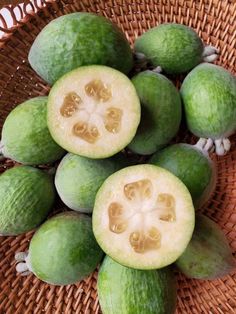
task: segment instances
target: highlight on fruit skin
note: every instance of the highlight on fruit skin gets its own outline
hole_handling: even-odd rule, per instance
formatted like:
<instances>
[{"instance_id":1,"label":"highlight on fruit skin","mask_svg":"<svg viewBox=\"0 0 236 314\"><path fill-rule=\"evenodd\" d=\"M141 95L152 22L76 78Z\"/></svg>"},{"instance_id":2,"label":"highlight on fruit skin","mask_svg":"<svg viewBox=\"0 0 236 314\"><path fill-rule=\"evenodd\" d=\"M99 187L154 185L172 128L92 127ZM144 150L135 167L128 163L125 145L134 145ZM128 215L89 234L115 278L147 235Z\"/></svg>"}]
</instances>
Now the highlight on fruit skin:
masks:
<instances>
[{"instance_id":1,"label":"highlight on fruit skin","mask_svg":"<svg viewBox=\"0 0 236 314\"><path fill-rule=\"evenodd\" d=\"M55 179L55 185L58 193L63 202L70 208L77 211L87 213L91 213L93 209L96 193L106 178L110 175L124 166L126 161L121 156L117 156L107 159L98 159L94 160L84 157L68 153L61 161L57 169Z\"/></svg>"},{"instance_id":2,"label":"highlight on fruit skin","mask_svg":"<svg viewBox=\"0 0 236 314\"><path fill-rule=\"evenodd\" d=\"M54 216L41 225L31 240L28 252L20 252L16 253L15 258L17 263L16 268L17 272L23 275L27 275L32 272L37 277L43 281L53 285L64 285L73 284L83 279L93 272L102 258L103 254L94 237L92 230L91 219L89 216L71 211L67 212L63 212Z\"/></svg>"},{"instance_id":3,"label":"highlight on fruit skin","mask_svg":"<svg viewBox=\"0 0 236 314\"><path fill-rule=\"evenodd\" d=\"M187 124L190 131L197 136L201 138L201 145L205 145L208 139L212 139L212 147L214 148L217 155L221 156L227 153L230 149L230 143L229 136L235 132L236 128L236 77L221 66L205 63L203 63L192 70L185 78L181 87L180 91L183 102Z\"/></svg>"},{"instance_id":4,"label":"highlight on fruit skin","mask_svg":"<svg viewBox=\"0 0 236 314\"><path fill-rule=\"evenodd\" d=\"M142 165L131 166L118 171L108 177L100 188L96 196L92 219L93 221L93 232L98 243L105 253L119 263L125 266L137 269L158 269L171 264L181 255L187 246L191 238L194 227L195 213L190 193L185 186L178 178L168 171L164 169L153 165L141 164Z\"/></svg>"},{"instance_id":5,"label":"highlight on fruit skin","mask_svg":"<svg viewBox=\"0 0 236 314\"><path fill-rule=\"evenodd\" d=\"M46 25L37 36L29 52L28 59L31 66L41 78L50 84L53 84L61 77L72 70L81 66L94 64L105 65L115 68L126 74L132 69L133 63L132 51L124 33L114 24L110 20L105 17L85 12L77 12L58 17Z\"/></svg>"},{"instance_id":6,"label":"highlight on fruit skin","mask_svg":"<svg viewBox=\"0 0 236 314\"><path fill-rule=\"evenodd\" d=\"M5 158L9 158L20 163L28 165L38 165L47 163L51 163L61 158L66 152L52 139L47 126L47 97L45 96L38 97L32 98L22 103L12 110L4 122L2 130L2 136L0 146L0 152Z\"/></svg>"},{"instance_id":7,"label":"highlight on fruit skin","mask_svg":"<svg viewBox=\"0 0 236 314\"><path fill-rule=\"evenodd\" d=\"M82 156L94 159L106 158L114 155L124 149L131 141L135 135L140 121L140 117L141 113L140 104L135 88L127 76L120 72L109 67L98 65L91 65L78 68L61 77L52 88L49 94L47 112L49 131L56 142L67 151Z\"/></svg>"},{"instance_id":8,"label":"highlight on fruit skin","mask_svg":"<svg viewBox=\"0 0 236 314\"><path fill-rule=\"evenodd\" d=\"M205 46L196 32L191 28L183 24L169 23L164 23L150 29L146 32L136 39L134 47L139 64L151 63L154 67L158 67L158 71L163 71L169 74L178 74L187 72L202 62L213 62L218 58L219 50L212 46Z\"/></svg>"},{"instance_id":9,"label":"highlight on fruit skin","mask_svg":"<svg viewBox=\"0 0 236 314\"><path fill-rule=\"evenodd\" d=\"M41 170L28 166L17 166L5 171L5 172L0 175L0 197L1 201L0 212L0 235L4 236L13 235L18 235L29 231L33 229L43 222L52 208L55 196L55 189L51 177L46 173Z\"/></svg>"},{"instance_id":10,"label":"highlight on fruit skin","mask_svg":"<svg viewBox=\"0 0 236 314\"><path fill-rule=\"evenodd\" d=\"M158 270L147 270L143 271L130 268L121 265L114 261L110 257L106 256L99 270L97 288L99 301L103 314L109 314L113 313L118 314L127 314L131 313L136 314L146 313L151 314L174 314L175 312L177 298L176 283L174 275L170 267L163 268Z\"/></svg>"},{"instance_id":11,"label":"highlight on fruit skin","mask_svg":"<svg viewBox=\"0 0 236 314\"><path fill-rule=\"evenodd\" d=\"M192 239L184 252L176 262L176 264L181 272L185 274L187 277L199 279L211 280L220 278L230 274L234 270L236 270L236 261L232 254L231 249L223 232L217 224L210 219L203 215L199 214L196 217L196 224Z\"/></svg>"},{"instance_id":12,"label":"highlight on fruit skin","mask_svg":"<svg viewBox=\"0 0 236 314\"><path fill-rule=\"evenodd\" d=\"M158 152L154 154L148 162L149 163L159 166L168 170L178 177L187 187L192 197L195 207L198 208L208 201L215 189L217 176L215 163L211 160L208 154L209 147L207 147L212 144L208 142L208 146L201 146L199 142L195 145L192 145L184 143L179 143L171 145Z\"/></svg>"},{"instance_id":13,"label":"highlight on fruit skin","mask_svg":"<svg viewBox=\"0 0 236 314\"><path fill-rule=\"evenodd\" d=\"M182 107L180 95L174 84L163 75L148 70L138 74L131 79L135 87L141 103L141 121L135 136L128 147L134 152L143 155L148 155L156 152L169 143L172 138L177 134L180 125L182 113Z\"/></svg>"}]
</instances>

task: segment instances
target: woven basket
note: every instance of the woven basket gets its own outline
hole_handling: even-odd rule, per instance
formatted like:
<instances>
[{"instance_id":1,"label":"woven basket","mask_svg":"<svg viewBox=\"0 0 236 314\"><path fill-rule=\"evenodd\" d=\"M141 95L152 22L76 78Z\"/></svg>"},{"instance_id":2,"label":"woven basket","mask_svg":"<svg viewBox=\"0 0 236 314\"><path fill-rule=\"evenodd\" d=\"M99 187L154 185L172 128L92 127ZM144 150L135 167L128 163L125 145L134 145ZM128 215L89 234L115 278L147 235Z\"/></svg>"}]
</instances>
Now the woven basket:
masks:
<instances>
[{"instance_id":1,"label":"woven basket","mask_svg":"<svg viewBox=\"0 0 236 314\"><path fill-rule=\"evenodd\" d=\"M48 94L49 88L33 71L28 64L27 57L30 46L38 33L51 20L61 15L77 11L89 11L106 16L118 24L123 30L132 44L135 38L149 28L164 22L174 22L183 23L192 27L197 31L205 43L213 45L220 49L221 54L218 63L235 73L236 69L236 1L206 0L197 1L191 0L163 0L127 1L117 0L101 1L97 0L63 1L39 1L35 0L21 8L17 6L5 7L11 14L14 26L9 29L1 13L0 20L2 24L0 28L4 35L0 42L0 127L11 109L16 105L33 96ZM15 252L27 250L33 232L16 237L0 237L0 314L58 313L100 313L99 305L96 290L96 272L84 281L77 284L63 287L55 287L42 282L32 275L25 277L16 274L14 258ZM198 314L202 313L215 314L236 313L236 273L220 280L210 281L200 281L187 279L180 274L176 274L178 282L178 314ZM218 170L218 178L216 190L212 198L201 211L218 223L223 228L234 253L236 249L236 136L231 137L232 149L225 157L214 157L217 162ZM3 160L0 164L0 172L15 165L11 160ZM178 139L182 141L189 141L193 138L183 131ZM15 17L17 12L20 18Z\"/></svg>"}]
</instances>

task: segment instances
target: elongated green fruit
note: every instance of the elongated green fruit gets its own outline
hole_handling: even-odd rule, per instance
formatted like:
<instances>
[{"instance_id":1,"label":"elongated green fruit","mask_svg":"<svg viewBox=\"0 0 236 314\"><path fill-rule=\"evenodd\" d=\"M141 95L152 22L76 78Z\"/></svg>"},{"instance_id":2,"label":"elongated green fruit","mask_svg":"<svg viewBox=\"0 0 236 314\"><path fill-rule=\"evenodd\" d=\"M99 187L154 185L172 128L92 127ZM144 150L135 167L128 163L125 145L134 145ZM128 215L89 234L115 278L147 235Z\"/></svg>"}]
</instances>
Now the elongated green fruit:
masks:
<instances>
[{"instance_id":1,"label":"elongated green fruit","mask_svg":"<svg viewBox=\"0 0 236 314\"><path fill-rule=\"evenodd\" d=\"M191 278L202 279L216 279L227 275L231 272L236 269L236 261L232 255L232 253L226 238L224 234L216 223L203 215L197 215L196 220L196 224L192 239L185 251L176 262L176 264L181 271L187 276Z\"/></svg>"},{"instance_id":2,"label":"elongated green fruit","mask_svg":"<svg viewBox=\"0 0 236 314\"><path fill-rule=\"evenodd\" d=\"M196 207L202 206L210 197L215 188L216 180L216 171L215 166L212 161L209 157L207 152L203 150L199 149L197 145L192 145L181 143L170 146L160 151L153 155L149 161L149 163L162 167L168 170L178 177L186 186L190 192L193 200Z\"/></svg>"},{"instance_id":3,"label":"elongated green fruit","mask_svg":"<svg viewBox=\"0 0 236 314\"><path fill-rule=\"evenodd\" d=\"M181 101L179 93L171 81L162 75L151 71L144 71L135 76L132 80L135 87L141 103L141 121L136 134L129 146L130 149L136 153L145 155L152 154L167 144L176 134L179 128L181 119Z\"/></svg>"},{"instance_id":4,"label":"elongated green fruit","mask_svg":"<svg viewBox=\"0 0 236 314\"><path fill-rule=\"evenodd\" d=\"M53 205L55 194L52 180L49 175L38 169L27 166L18 166L5 171L4 173L0 175L0 197L1 201L0 212L0 235L17 235L28 231L38 226L47 216Z\"/></svg>"},{"instance_id":5,"label":"elongated green fruit","mask_svg":"<svg viewBox=\"0 0 236 314\"><path fill-rule=\"evenodd\" d=\"M135 42L135 50L139 58L144 58L151 63L155 67L159 66L165 73L176 74L187 72L203 61L212 62L217 58L218 50L210 45L205 47L197 33L191 28L184 25L172 23L165 23L150 29L138 38Z\"/></svg>"},{"instance_id":6,"label":"elongated green fruit","mask_svg":"<svg viewBox=\"0 0 236 314\"><path fill-rule=\"evenodd\" d=\"M93 235L91 221L91 217L74 212L64 212L53 217L44 223L38 230L33 237L30 243L28 256L21 252L16 254L16 260L22 262L17 265L17 271L23 273L31 271L40 279L48 283L56 285L65 285L75 283L89 275L94 270L101 259L103 254L96 241Z\"/></svg>"},{"instance_id":7,"label":"elongated green fruit","mask_svg":"<svg viewBox=\"0 0 236 314\"><path fill-rule=\"evenodd\" d=\"M94 160L84 157L68 153L63 159L57 169L55 180L56 189L63 202L71 209L87 213L91 213L93 209L95 197L98 190L106 178L113 173L121 168L125 162L124 157L122 160L122 156L116 156L115 158Z\"/></svg>"},{"instance_id":8,"label":"elongated green fruit","mask_svg":"<svg viewBox=\"0 0 236 314\"><path fill-rule=\"evenodd\" d=\"M117 263L107 256L106 257L98 274L98 290L99 302L101 306L103 314L172 314L175 312L176 302L176 284L174 276L170 268L163 268L159 270L151 270L147 271L137 270L125 267Z\"/></svg>"},{"instance_id":9,"label":"elongated green fruit","mask_svg":"<svg viewBox=\"0 0 236 314\"><path fill-rule=\"evenodd\" d=\"M19 105L11 111L4 123L2 131L1 148L1 152L5 157L10 158L18 162L29 165L36 165L54 162L62 157L66 152L52 139L47 126L47 97L35 97Z\"/></svg>"},{"instance_id":10,"label":"elongated green fruit","mask_svg":"<svg viewBox=\"0 0 236 314\"><path fill-rule=\"evenodd\" d=\"M216 153L219 155L225 154L230 148L230 144L228 137L235 132L236 128L236 79L230 72L219 66L205 63L198 66L187 75L181 87L181 94L183 101L188 127L193 134L202 138L209 138L214 141Z\"/></svg>"},{"instance_id":11,"label":"elongated green fruit","mask_svg":"<svg viewBox=\"0 0 236 314\"><path fill-rule=\"evenodd\" d=\"M62 76L68 72L80 66L97 64L101 65L105 65L116 68L122 72L127 73L131 70L133 63L132 52L128 42L125 36L119 28L106 18L89 13L78 12L76 13L68 14L57 18L46 25L36 38L29 52L29 62L33 69L48 83L52 84Z\"/></svg>"}]
</instances>

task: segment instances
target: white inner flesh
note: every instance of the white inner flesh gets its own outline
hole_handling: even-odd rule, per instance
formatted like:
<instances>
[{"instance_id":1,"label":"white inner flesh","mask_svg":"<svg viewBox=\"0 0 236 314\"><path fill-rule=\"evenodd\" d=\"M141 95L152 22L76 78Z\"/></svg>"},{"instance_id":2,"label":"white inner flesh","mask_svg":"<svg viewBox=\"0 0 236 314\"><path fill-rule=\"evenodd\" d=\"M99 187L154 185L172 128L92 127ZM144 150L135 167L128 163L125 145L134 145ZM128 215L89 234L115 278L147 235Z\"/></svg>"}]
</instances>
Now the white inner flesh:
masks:
<instances>
[{"instance_id":1,"label":"white inner flesh","mask_svg":"<svg viewBox=\"0 0 236 314\"><path fill-rule=\"evenodd\" d=\"M50 95L48 114L49 124L50 130L58 143L68 150L76 153L81 150L92 154L94 151L103 154L104 150L113 151L115 146L119 150L123 148L133 138L139 122L139 103L134 88L128 79L123 75L113 70L108 69L104 70L95 67L94 69L79 70L66 77L61 85L60 90L53 91Z\"/></svg>"},{"instance_id":2,"label":"white inner flesh","mask_svg":"<svg viewBox=\"0 0 236 314\"><path fill-rule=\"evenodd\" d=\"M183 185L162 171L157 175L151 171L147 165L148 172L143 173L136 170L133 174L129 173L128 176L123 175L115 182L109 182L101 194L99 194L97 204L100 204L99 197L101 197L101 207L98 205L98 210L95 208L93 220L96 221L95 234L99 242L106 253L118 261L128 266L134 266L138 267L145 264L148 269L148 264L152 265L154 260L157 267L165 266L175 261L185 248L189 241L193 230L194 218L193 208L191 198Z\"/></svg>"}]
</instances>

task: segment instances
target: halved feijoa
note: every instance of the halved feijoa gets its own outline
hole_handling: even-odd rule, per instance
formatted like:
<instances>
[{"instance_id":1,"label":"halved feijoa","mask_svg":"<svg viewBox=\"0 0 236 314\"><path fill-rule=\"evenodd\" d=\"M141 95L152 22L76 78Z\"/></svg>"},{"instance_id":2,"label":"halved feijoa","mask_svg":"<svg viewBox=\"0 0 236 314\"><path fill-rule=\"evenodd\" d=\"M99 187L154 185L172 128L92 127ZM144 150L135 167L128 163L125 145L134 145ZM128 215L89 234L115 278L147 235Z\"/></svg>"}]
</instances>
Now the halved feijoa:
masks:
<instances>
[{"instance_id":1,"label":"halved feijoa","mask_svg":"<svg viewBox=\"0 0 236 314\"><path fill-rule=\"evenodd\" d=\"M93 230L98 243L105 252L116 261L121 264L130 267L140 269L157 269L168 265L172 263L183 253L191 238L194 227L194 223L195 215L191 197L189 192L183 183L176 177L165 169L152 165L146 165L145 164L125 168L115 173L108 177L99 190L95 200L95 204L93 214Z\"/></svg>"},{"instance_id":2,"label":"halved feijoa","mask_svg":"<svg viewBox=\"0 0 236 314\"><path fill-rule=\"evenodd\" d=\"M114 69L104 66L95 65L89 66L81 67L63 76L53 87L49 95L48 108L48 124L51 134L56 142L61 146L70 152L83 156L93 158L102 158L111 156L118 152L130 143L136 132L140 119L140 103L134 87L128 78L120 72Z\"/></svg>"}]
</instances>

